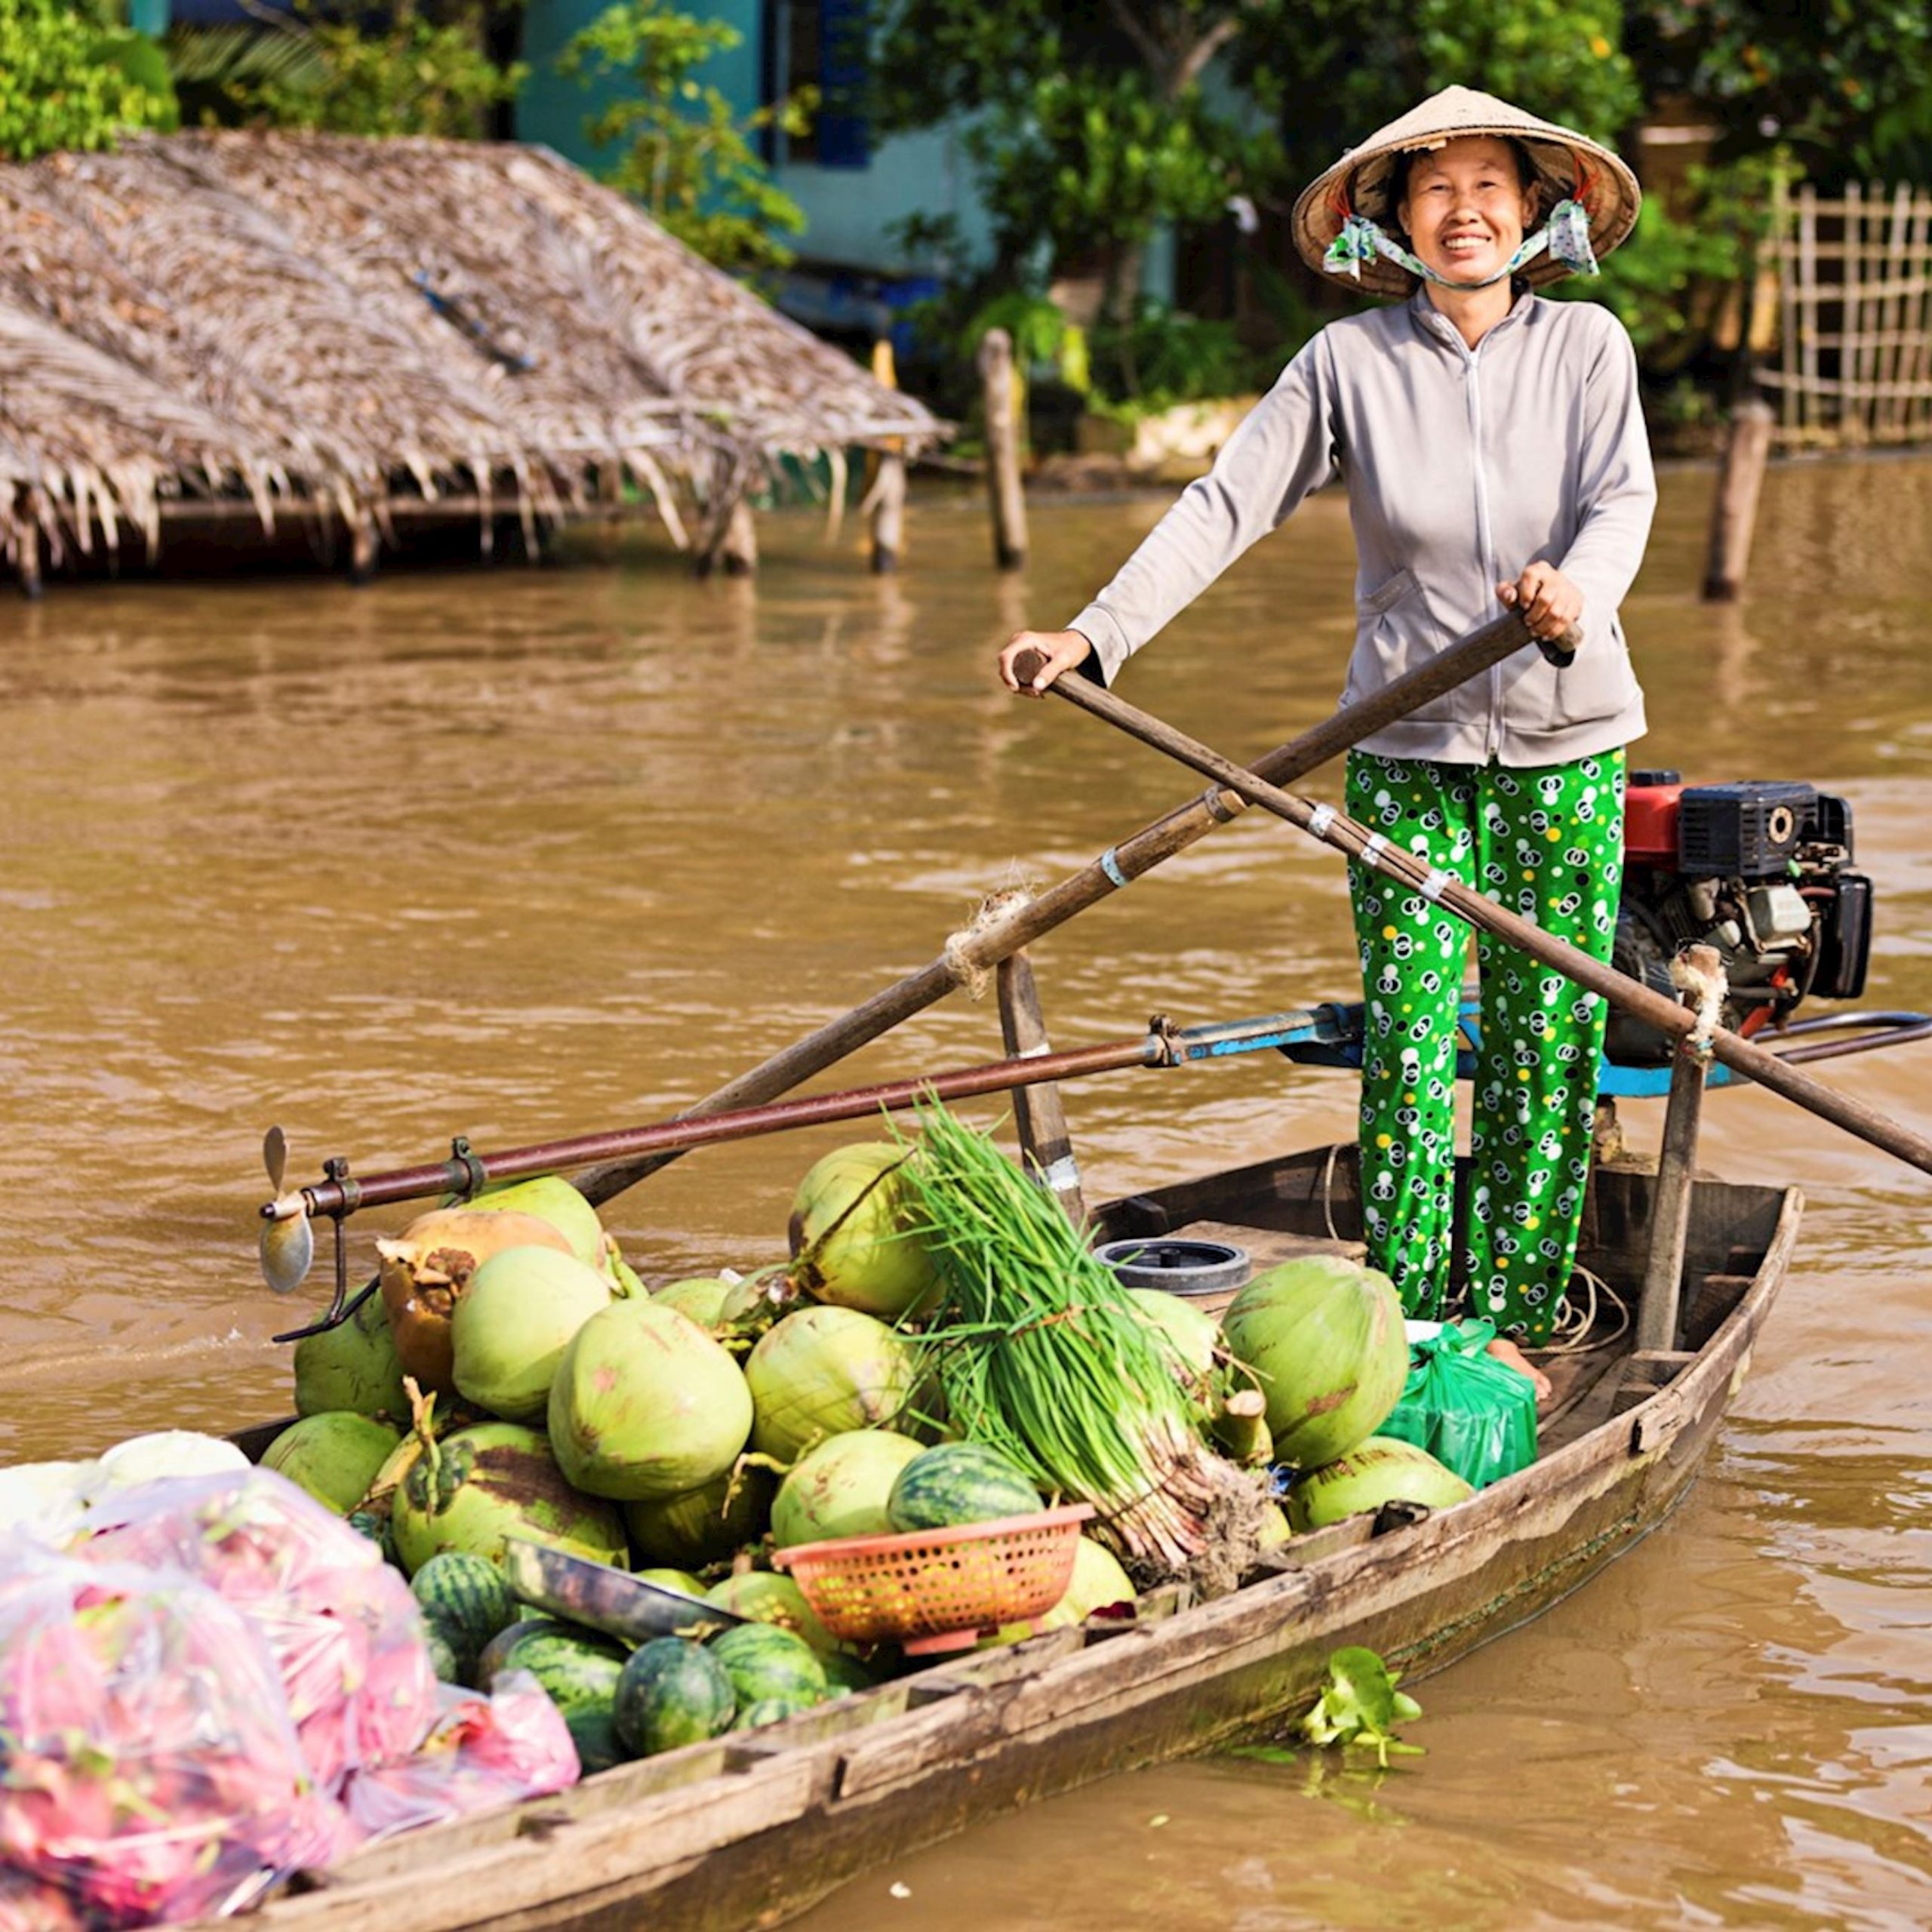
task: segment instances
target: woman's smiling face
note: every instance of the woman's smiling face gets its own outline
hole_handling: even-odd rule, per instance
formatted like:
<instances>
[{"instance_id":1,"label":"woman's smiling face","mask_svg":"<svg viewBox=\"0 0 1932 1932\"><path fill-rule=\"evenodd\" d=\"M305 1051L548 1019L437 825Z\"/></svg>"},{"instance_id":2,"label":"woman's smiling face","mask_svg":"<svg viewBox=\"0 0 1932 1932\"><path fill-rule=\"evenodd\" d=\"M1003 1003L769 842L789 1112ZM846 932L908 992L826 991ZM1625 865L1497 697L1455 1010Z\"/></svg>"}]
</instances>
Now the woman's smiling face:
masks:
<instances>
[{"instance_id":1,"label":"woman's smiling face","mask_svg":"<svg viewBox=\"0 0 1932 1932\"><path fill-rule=\"evenodd\" d=\"M1503 140L1487 135L1456 137L1439 149L1417 155L1410 165L1406 192L1396 213L1416 255L1434 272L1451 283L1480 284L1501 273L1518 248L1536 212L1536 196L1522 183L1515 154Z\"/></svg>"}]
</instances>

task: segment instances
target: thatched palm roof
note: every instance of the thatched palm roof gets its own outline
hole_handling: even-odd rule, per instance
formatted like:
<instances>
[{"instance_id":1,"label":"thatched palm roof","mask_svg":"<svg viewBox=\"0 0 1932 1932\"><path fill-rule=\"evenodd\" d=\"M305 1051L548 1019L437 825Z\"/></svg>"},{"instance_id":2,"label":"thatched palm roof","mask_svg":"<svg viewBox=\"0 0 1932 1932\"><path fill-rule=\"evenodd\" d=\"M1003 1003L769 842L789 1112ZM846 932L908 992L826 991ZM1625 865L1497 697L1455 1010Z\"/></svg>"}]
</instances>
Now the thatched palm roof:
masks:
<instances>
[{"instance_id":1,"label":"thatched palm roof","mask_svg":"<svg viewBox=\"0 0 1932 1932\"><path fill-rule=\"evenodd\" d=\"M937 441L941 424L676 242L631 204L543 149L482 143L250 133L140 137L112 155L57 155L0 171L0 552L17 565L43 540L54 556L138 531L152 550L168 506L215 498L251 502L267 529L278 505L333 512L353 528L382 526L402 500L513 500L527 516L561 516L627 476L645 485L681 542L681 500L714 528L758 470L780 456Z\"/></svg>"}]
</instances>

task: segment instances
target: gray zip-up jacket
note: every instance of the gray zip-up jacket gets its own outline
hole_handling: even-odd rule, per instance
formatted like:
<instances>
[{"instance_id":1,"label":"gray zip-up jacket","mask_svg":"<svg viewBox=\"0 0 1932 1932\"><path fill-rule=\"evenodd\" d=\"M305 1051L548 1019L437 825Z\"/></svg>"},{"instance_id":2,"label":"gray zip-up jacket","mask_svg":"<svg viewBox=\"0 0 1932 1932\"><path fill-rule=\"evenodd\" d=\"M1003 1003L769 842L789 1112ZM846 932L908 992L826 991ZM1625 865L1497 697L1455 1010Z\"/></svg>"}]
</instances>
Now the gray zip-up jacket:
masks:
<instances>
[{"instance_id":1,"label":"gray zip-up jacket","mask_svg":"<svg viewBox=\"0 0 1932 1932\"><path fill-rule=\"evenodd\" d=\"M1601 305L1521 296L1473 351L1420 290L1411 301L1331 323L1308 343L1225 445L1210 474L1191 485L1094 601L1071 623L1095 648L1088 665L1110 683L1123 663L1308 495L1339 474L1346 481L1358 555L1356 635L1342 704L1373 692L1502 611L1496 589L1538 559L1555 564L1582 589L1583 642L1574 662L1559 671L1531 648L1363 742L1373 753L1522 768L1563 762L1626 744L1645 731L1644 709L1617 614L1641 561L1657 495L1629 337Z\"/></svg>"}]
</instances>

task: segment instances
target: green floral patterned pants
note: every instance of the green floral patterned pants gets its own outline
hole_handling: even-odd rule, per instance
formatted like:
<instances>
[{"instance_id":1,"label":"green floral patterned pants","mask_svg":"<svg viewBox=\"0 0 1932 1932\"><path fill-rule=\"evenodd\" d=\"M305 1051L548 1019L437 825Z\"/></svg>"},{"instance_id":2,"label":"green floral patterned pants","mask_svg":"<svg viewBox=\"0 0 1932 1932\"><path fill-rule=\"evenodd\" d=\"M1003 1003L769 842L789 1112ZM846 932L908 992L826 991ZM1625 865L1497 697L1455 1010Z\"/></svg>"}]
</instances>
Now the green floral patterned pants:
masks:
<instances>
[{"instance_id":1,"label":"green floral patterned pants","mask_svg":"<svg viewBox=\"0 0 1932 1932\"><path fill-rule=\"evenodd\" d=\"M1606 1015L1601 999L1498 940L1480 936L1481 1019L1465 1251L1469 1312L1534 1344L1548 1339L1574 1263L1592 1135L1596 1075ZM1439 906L1371 870L1351 865L1351 886L1367 1009L1361 1119L1361 1182L1369 1260L1393 1278L1410 1315L1432 1318L1443 1309L1451 1273L1454 1207L1454 1091L1458 1016L1469 929ZM1604 960L1611 953L1621 871L1625 755L1620 750L1549 768L1517 769L1349 754L1346 798L1349 816L1549 932Z\"/></svg>"}]
</instances>

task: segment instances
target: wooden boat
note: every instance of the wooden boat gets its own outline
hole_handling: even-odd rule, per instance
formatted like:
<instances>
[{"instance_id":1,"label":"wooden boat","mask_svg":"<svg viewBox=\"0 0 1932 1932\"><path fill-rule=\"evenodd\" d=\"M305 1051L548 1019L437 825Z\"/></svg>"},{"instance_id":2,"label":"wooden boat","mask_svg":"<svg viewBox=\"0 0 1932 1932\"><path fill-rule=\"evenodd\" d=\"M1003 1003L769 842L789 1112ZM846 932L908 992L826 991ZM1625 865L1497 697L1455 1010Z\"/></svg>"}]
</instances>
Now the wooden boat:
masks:
<instances>
[{"instance_id":1,"label":"wooden boat","mask_svg":"<svg viewBox=\"0 0 1932 1932\"><path fill-rule=\"evenodd\" d=\"M691 1747L598 1774L562 1795L395 1838L325 1873L300 1875L258 1912L266 1932L454 1932L459 1928L651 1926L655 1932L776 1924L859 1873L1020 1804L1121 1770L1263 1736L1312 1703L1337 1646L1362 1643L1412 1674L1443 1665L1563 1597L1660 1522L1685 1490L1741 1381L1786 1269L1802 1211L1799 1192L1698 1179L1690 1185L1676 1347L1640 1351L1602 1321L1586 1347L1545 1360L1555 1386L1533 1466L1440 1513L1387 1511L1295 1540L1234 1594L1198 1603L1177 1589L1144 1600L1139 1620L1051 1632L1014 1647L968 1654L755 1734ZM1353 1150L1328 1147L1136 1195L1097 1213L1103 1238L1147 1238L1191 1230L1241 1244L1260 1265L1358 1234ZM1579 1260L1632 1306L1644 1279L1657 1177L1647 1164L1610 1158L1592 1174Z\"/></svg>"}]
</instances>

